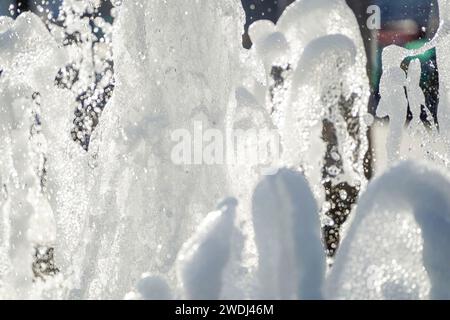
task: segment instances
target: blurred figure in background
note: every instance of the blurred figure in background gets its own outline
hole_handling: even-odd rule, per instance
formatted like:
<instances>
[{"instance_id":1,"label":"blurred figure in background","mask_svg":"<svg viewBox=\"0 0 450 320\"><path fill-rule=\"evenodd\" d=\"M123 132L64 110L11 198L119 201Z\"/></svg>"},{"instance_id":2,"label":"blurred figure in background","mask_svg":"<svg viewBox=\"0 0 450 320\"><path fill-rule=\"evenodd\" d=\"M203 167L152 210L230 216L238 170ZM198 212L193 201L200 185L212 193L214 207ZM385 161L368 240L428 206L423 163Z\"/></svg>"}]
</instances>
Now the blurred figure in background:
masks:
<instances>
[{"instance_id":1,"label":"blurred figure in background","mask_svg":"<svg viewBox=\"0 0 450 320\"><path fill-rule=\"evenodd\" d=\"M373 2L381 8L381 13L382 29L376 34L377 44L376 51L372 56L372 65L371 80L373 84L374 93L378 94L379 86L379 80L382 72L381 57L381 53L383 48L389 45L394 44L410 49L414 49L419 48L434 37L439 25L439 18L438 5L436 0L399 0L395 1L381 0L377 0ZM419 56L406 59L402 64L402 69L407 73L410 61L416 58L420 59L422 72L420 85L425 95L425 102L427 104L422 106L421 118L424 123L429 126L434 121L437 125L437 111L439 99L439 85L438 67L436 61L436 50L432 49ZM411 110L408 107L407 121L411 121L412 115ZM427 112L425 112L425 107L432 115L434 119L427 119ZM374 104L370 111L375 112ZM379 96L376 96L375 102L379 101Z\"/></svg>"}]
</instances>

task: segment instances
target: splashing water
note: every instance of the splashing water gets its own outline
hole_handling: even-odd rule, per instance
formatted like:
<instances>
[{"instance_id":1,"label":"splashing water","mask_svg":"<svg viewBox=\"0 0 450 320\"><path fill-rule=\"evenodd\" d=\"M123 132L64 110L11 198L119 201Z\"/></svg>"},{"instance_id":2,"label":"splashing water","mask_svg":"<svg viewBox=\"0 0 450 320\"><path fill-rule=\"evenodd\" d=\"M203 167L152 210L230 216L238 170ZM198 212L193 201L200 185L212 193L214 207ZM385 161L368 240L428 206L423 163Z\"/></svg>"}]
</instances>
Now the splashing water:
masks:
<instances>
[{"instance_id":1,"label":"splashing water","mask_svg":"<svg viewBox=\"0 0 450 320\"><path fill-rule=\"evenodd\" d=\"M254 48L245 52L240 45L244 11L236 0L206 1L116 1L112 10L113 24L100 17L96 3L64 0L57 17L44 22L35 14L23 13L15 20L0 16L0 189L0 298L106 299L237 298L305 299L318 298L448 298L447 239L449 205L445 199L450 185L445 172L407 161L388 171L367 188L364 163L367 150L367 108L369 93L365 52L356 20L344 1L300 0L289 6L276 25L268 21L256 21L249 29ZM389 115L389 136L386 146L390 166L417 153L420 148L404 150L404 137L420 137L426 160L448 167L446 103L450 84L446 50L449 46L448 18L443 14L441 26L435 38L418 51L389 46L384 52L379 115ZM439 109L439 128L425 129L417 117L404 129L404 116L408 103L416 116L425 100L419 86L420 64L413 60L406 75L399 66L403 59L436 45L442 91ZM264 145L270 144L269 158L266 162L232 161L217 148L218 136L233 142L237 133L255 129ZM346 224L346 235L333 268L327 272L323 241L333 255L339 242L339 227L353 209L353 221ZM194 129L182 154L188 161L182 164L173 162L175 141ZM206 162L205 149L226 159ZM336 198L349 205L331 208ZM446 1L438 1L442 13L450 4ZM357 208L353 205L359 192L363 194ZM244 148L252 147L253 139Z\"/></svg>"}]
</instances>

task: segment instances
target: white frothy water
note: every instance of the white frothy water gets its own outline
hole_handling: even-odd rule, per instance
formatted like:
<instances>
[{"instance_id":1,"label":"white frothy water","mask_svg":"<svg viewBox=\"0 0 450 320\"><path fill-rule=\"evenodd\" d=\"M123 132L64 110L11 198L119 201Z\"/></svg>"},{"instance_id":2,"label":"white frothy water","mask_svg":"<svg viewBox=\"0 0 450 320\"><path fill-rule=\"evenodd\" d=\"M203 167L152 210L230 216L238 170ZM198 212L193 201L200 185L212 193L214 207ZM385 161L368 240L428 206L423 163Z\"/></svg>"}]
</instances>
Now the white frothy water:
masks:
<instances>
[{"instance_id":1,"label":"white frothy water","mask_svg":"<svg viewBox=\"0 0 450 320\"><path fill-rule=\"evenodd\" d=\"M364 158L368 146L366 113L369 91L364 48L356 20L344 1L300 0L289 6L276 25L268 21L258 21L249 28L254 47L246 53L240 46L243 21L242 9L236 0L150 1L117 1L114 26L97 17L93 23L104 32L99 40L84 13L93 11L96 4L65 0L61 10L65 17L63 25L45 24L32 13L22 13L16 20L0 17L0 123L2 142L0 146L0 298L145 299L189 298L193 299L250 298L297 299L326 298L448 298L447 252L448 206L444 196L449 182L445 173L407 162L388 172L365 191ZM270 163L274 176L266 176L269 163L175 164L172 160L174 130L190 130L194 123L225 133L228 141L236 130L258 129L267 140L274 131L280 138L281 157ZM414 115L424 98L419 89L420 65L413 61L406 76L399 68L402 59L413 53L390 47L385 52L379 112L390 116L390 136L387 147L391 164L409 155L401 152L401 137L424 132L416 120L407 131L402 127L407 104L402 92L405 85ZM325 254L321 242L321 214L326 210L324 182L335 185L345 182L364 193L334 266L326 277ZM443 24L431 45L437 46L442 88L449 82L444 50L447 46L447 17L442 16ZM48 261L34 274L35 251L54 248L56 269L50 273ZM442 116L441 135L435 130L429 136L445 143L446 117ZM445 152L428 159L447 159ZM199 151L193 140L194 163ZM115 91L110 99L105 98L112 85ZM108 100L102 113L101 100ZM77 116L75 130L73 122L75 108ZM448 2L440 1L441 12ZM342 189L339 197L348 198Z\"/></svg>"},{"instance_id":2,"label":"white frothy water","mask_svg":"<svg viewBox=\"0 0 450 320\"><path fill-rule=\"evenodd\" d=\"M447 194L450 190L450 181L446 174L414 162L405 162L390 170L371 184L360 200L358 208L355 213L355 218L339 251L328 281L327 293L330 298L351 299L449 299L449 273L446 266L449 262L450 252L448 248L450 220L450 205Z\"/></svg>"}]
</instances>

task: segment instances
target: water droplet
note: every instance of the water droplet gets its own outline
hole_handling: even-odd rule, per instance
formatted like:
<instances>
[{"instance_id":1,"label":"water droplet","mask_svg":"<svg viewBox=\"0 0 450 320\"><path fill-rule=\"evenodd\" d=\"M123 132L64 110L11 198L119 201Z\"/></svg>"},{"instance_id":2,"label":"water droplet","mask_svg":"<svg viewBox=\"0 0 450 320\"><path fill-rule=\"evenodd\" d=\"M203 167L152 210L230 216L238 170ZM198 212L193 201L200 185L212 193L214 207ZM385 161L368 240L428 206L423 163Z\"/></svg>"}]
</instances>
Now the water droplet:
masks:
<instances>
[{"instance_id":1,"label":"water droplet","mask_svg":"<svg viewBox=\"0 0 450 320\"><path fill-rule=\"evenodd\" d=\"M334 226L334 224L335 224L333 219L328 216L324 216L323 221L323 225L326 226Z\"/></svg>"}]
</instances>

